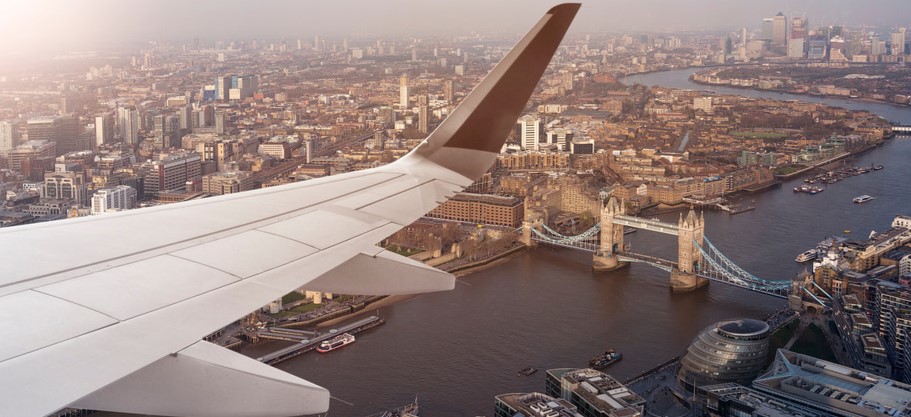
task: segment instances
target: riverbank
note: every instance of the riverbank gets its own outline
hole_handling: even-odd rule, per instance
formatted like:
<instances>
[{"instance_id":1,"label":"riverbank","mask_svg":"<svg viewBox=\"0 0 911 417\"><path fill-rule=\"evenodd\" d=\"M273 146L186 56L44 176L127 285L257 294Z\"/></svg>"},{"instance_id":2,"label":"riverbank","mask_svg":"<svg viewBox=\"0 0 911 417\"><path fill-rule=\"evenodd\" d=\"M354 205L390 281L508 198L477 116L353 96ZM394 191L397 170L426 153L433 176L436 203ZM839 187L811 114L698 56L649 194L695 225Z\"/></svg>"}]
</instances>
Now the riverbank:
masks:
<instances>
[{"instance_id":1,"label":"riverbank","mask_svg":"<svg viewBox=\"0 0 911 417\"><path fill-rule=\"evenodd\" d=\"M903 103L872 97L863 92L858 92L863 95L826 94L821 92L814 92L811 90L798 90L779 87L761 88L756 86L761 80L761 78L753 78L743 79L743 81L749 81L755 85L741 85L732 83L736 79L728 78L723 78L715 76L719 71L727 67L736 67L739 65L719 65L714 73L708 70L701 70L689 76L689 80L693 83L706 86L730 88L773 93L823 98L852 100L862 102L891 105L899 107L911 107L911 103ZM703 78L710 76L722 81L723 82L709 82ZM792 63L793 66L798 67L806 64ZM809 88L816 88L820 85L810 85ZM781 66L786 64L775 64Z\"/></svg>"},{"instance_id":2,"label":"riverbank","mask_svg":"<svg viewBox=\"0 0 911 417\"><path fill-rule=\"evenodd\" d=\"M780 175L776 174L776 178L785 181L792 179L805 173L845 159L863 154L873 149L882 144L880 141L879 143L867 145L857 151L845 153L809 166L794 172L788 174Z\"/></svg>"}]
</instances>

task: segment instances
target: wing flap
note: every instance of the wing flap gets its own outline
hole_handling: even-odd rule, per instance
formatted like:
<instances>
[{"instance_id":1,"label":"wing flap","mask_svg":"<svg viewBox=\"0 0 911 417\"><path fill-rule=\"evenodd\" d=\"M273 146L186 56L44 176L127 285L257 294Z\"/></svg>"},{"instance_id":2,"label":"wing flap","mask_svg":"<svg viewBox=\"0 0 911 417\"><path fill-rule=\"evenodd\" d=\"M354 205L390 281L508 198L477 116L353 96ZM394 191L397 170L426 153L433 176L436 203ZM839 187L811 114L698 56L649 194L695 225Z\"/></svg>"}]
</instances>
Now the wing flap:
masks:
<instances>
[{"instance_id":1,"label":"wing flap","mask_svg":"<svg viewBox=\"0 0 911 417\"><path fill-rule=\"evenodd\" d=\"M450 274L436 269L414 260L384 250L374 255L362 253L315 279L303 287L310 290L346 294L373 295L387 295L410 294L450 290L454 288L455 278Z\"/></svg>"},{"instance_id":2,"label":"wing flap","mask_svg":"<svg viewBox=\"0 0 911 417\"><path fill-rule=\"evenodd\" d=\"M329 393L326 389L250 358L202 340L174 355L169 355L75 402L73 407L97 410L167 416L274 416L307 415L326 412L329 405Z\"/></svg>"}]
</instances>

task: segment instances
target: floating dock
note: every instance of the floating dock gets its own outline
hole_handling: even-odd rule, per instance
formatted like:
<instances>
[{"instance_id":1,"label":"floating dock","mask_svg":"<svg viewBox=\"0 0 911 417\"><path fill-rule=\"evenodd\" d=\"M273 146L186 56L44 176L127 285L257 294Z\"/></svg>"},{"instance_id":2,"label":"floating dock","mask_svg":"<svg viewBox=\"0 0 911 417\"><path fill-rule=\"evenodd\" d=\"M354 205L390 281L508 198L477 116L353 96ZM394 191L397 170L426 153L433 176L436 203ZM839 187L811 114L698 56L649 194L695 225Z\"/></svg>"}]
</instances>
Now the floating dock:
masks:
<instances>
[{"instance_id":1,"label":"floating dock","mask_svg":"<svg viewBox=\"0 0 911 417\"><path fill-rule=\"evenodd\" d=\"M295 342L295 344L258 358L257 361L272 365L297 356L315 349L321 342L337 335L346 333L355 334L385 323L383 319L376 316L371 316L328 331L324 333L319 333L283 328L269 328L258 332L259 337L266 339L290 341Z\"/></svg>"}]
</instances>

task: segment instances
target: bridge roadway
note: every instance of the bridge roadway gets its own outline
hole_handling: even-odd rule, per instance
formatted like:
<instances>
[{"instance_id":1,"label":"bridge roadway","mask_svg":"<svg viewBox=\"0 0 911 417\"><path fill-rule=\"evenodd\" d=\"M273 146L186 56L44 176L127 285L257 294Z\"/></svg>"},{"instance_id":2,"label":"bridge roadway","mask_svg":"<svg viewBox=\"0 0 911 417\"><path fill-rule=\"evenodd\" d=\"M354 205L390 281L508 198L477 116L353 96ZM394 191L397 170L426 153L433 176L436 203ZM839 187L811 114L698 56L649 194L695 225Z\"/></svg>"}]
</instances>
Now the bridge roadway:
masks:
<instances>
[{"instance_id":1,"label":"bridge roadway","mask_svg":"<svg viewBox=\"0 0 911 417\"><path fill-rule=\"evenodd\" d=\"M312 339L294 339L292 334L288 333L274 333L269 337L264 336L260 332L260 337L297 342L290 346L257 358L258 361L271 365L294 357L306 352L313 350L323 341L342 334L347 333L355 334L373 327L383 324L384 320L376 316L371 316L351 323L325 333L317 336ZM282 336L292 336L287 338L279 338ZM310 332L296 331L302 333L308 333ZM271 328L273 331L278 329ZM281 329L283 331L290 329Z\"/></svg>"},{"instance_id":2,"label":"bridge roadway","mask_svg":"<svg viewBox=\"0 0 911 417\"><path fill-rule=\"evenodd\" d=\"M638 217L623 215L617 215L613 217L613 223L626 226L672 235L677 235L679 234L677 225L656 220L645 219Z\"/></svg>"},{"instance_id":3,"label":"bridge roadway","mask_svg":"<svg viewBox=\"0 0 911 417\"><path fill-rule=\"evenodd\" d=\"M676 268L678 263L667 260L647 255L630 252L622 252L617 254L618 259L622 261L642 262L646 263L669 272Z\"/></svg>"}]
</instances>

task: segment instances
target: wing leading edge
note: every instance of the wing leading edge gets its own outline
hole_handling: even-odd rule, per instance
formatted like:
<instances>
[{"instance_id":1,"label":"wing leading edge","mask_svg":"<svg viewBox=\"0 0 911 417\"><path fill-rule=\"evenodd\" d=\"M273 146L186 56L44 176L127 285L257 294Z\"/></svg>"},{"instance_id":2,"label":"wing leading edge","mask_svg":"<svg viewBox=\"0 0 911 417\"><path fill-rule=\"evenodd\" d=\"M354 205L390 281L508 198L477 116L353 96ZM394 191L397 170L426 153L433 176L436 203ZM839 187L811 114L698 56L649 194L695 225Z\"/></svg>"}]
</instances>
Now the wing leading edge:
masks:
<instances>
[{"instance_id":1,"label":"wing leading edge","mask_svg":"<svg viewBox=\"0 0 911 417\"><path fill-rule=\"evenodd\" d=\"M199 340L210 332L301 286L328 291L367 294L411 293L452 289L452 276L382 250L374 244L417 219L471 183L488 169L520 114L579 8L578 4L562 4L551 9L420 146L395 163L378 168L281 187L98 217L0 230L0 262L11 267L0 279L0 326L7 338L0 350L0 415L39 416L70 405L112 411L169 415L297 415L326 412L329 399L328 390ZM126 226L141 229L141 236L114 240ZM66 249L72 241L89 238L95 246ZM22 325L23 312L39 319ZM207 388L200 387L208 381L219 381ZM38 262L21 267L27 258Z\"/></svg>"}]
</instances>

